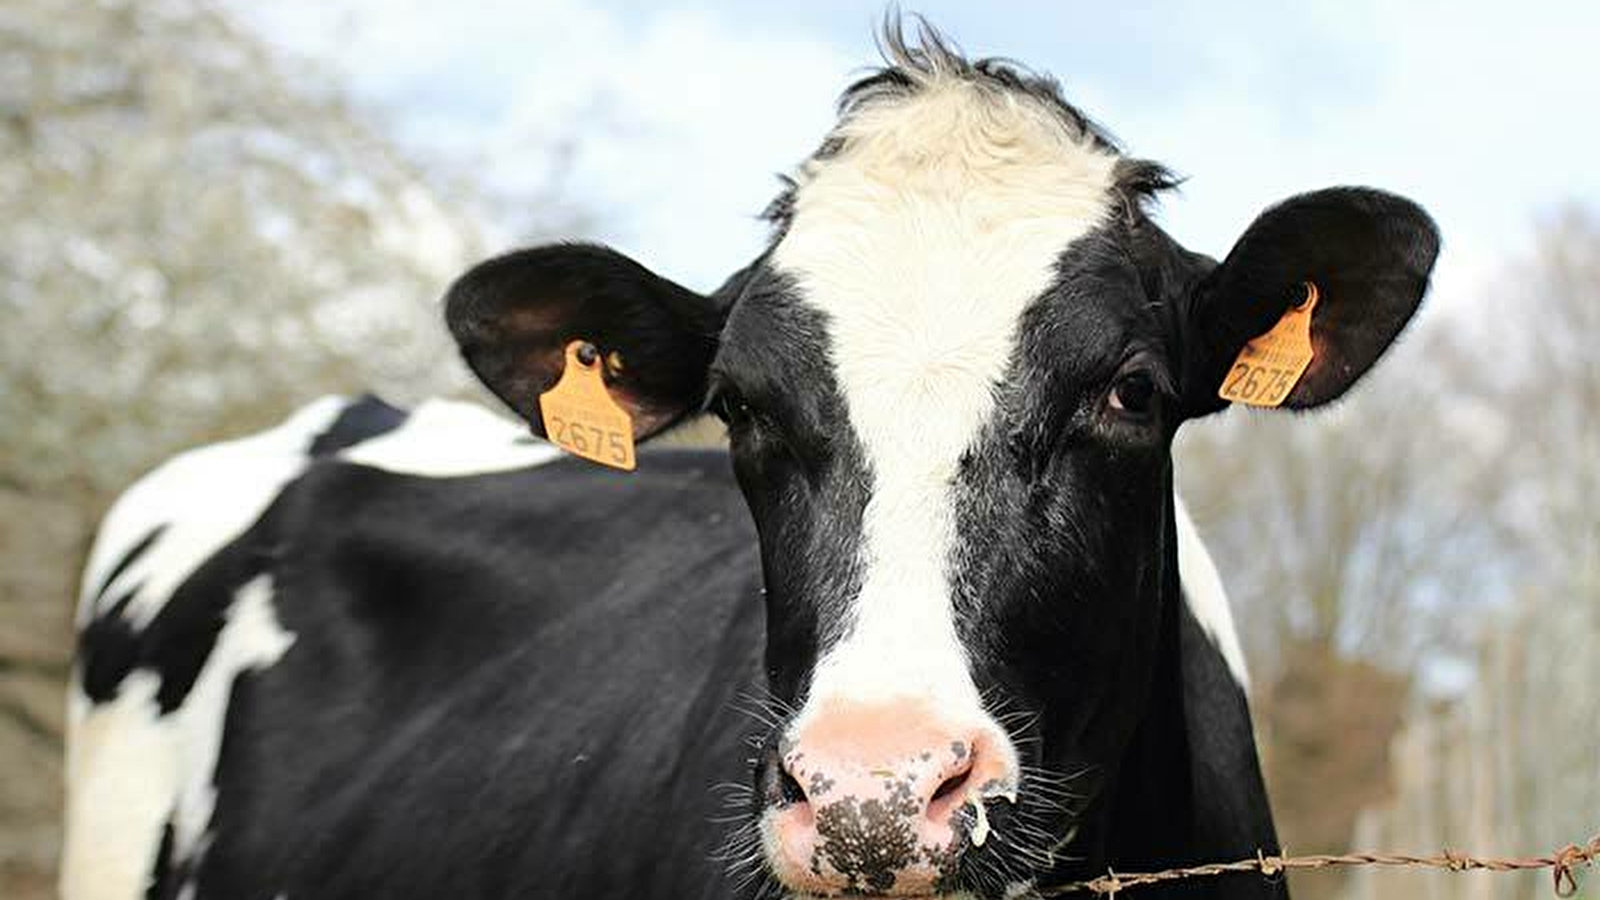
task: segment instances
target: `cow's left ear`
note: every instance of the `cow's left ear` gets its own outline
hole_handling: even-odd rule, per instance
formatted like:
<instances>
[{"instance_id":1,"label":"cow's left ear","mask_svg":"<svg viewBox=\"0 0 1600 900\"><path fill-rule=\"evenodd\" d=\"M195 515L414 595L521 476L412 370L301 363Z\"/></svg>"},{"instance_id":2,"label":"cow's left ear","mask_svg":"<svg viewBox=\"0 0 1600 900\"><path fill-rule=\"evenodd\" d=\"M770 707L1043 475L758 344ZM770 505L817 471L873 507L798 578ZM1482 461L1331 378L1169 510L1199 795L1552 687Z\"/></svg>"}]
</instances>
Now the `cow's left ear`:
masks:
<instances>
[{"instance_id":1,"label":"cow's left ear","mask_svg":"<svg viewBox=\"0 0 1600 900\"><path fill-rule=\"evenodd\" d=\"M1440 245L1434 222L1418 205L1404 198L1370 188L1331 188L1296 196L1263 212L1239 240L1224 261L1198 282L1183 307L1183 405L1187 416L1203 415L1228 405L1217 393L1245 342L1270 330L1287 311L1305 299L1309 282L1319 293L1311 318L1312 361L1281 405L1300 409L1318 406L1340 396L1366 372L1396 337L1420 305Z\"/></svg>"},{"instance_id":2,"label":"cow's left ear","mask_svg":"<svg viewBox=\"0 0 1600 900\"><path fill-rule=\"evenodd\" d=\"M632 417L635 440L642 441L695 412L703 402L709 366L717 347L725 310L716 301L660 277L628 257L606 247L584 244L562 244L515 251L479 264L456 281L445 296L446 321L468 365L491 391L544 436L539 397L554 386L564 371L566 344L579 339L594 344L607 362L604 375L609 395Z\"/></svg>"}]
</instances>

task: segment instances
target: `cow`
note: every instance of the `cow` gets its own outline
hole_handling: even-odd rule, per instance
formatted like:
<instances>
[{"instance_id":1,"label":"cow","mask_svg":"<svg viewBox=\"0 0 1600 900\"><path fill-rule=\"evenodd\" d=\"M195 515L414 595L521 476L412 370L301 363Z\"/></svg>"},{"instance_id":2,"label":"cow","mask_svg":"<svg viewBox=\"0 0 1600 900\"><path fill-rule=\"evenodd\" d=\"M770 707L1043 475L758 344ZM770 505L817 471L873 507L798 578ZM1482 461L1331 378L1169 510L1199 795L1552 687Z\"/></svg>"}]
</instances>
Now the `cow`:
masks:
<instances>
[{"instance_id":1,"label":"cow","mask_svg":"<svg viewBox=\"0 0 1600 900\"><path fill-rule=\"evenodd\" d=\"M108 513L84 575L71 703L63 896L176 898L965 896L987 900L1040 896L1072 879L1278 850L1252 734L1243 661L1218 576L1174 492L1172 442L1179 425L1221 411L1239 355L1295 312L1307 321L1310 363L1276 389L1279 409L1307 410L1340 398L1392 343L1420 305L1439 246L1435 225L1414 202L1373 189L1340 187L1295 196L1260 213L1221 261L1181 247L1152 220L1150 204L1176 181L1162 166L1127 155L1047 78L1008 62L968 59L931 29L883 34L885 63L843 93L838 122L768 210L772 238L762 253L709 295L686 289L606 246L572 243L517 250L471 268L446 292L444 316L468 366L521 420L514 424L469 403L432 401L407 412L373 398L319 400L269 432L184 453L141 480ZM726 451L643 447L629 475L563 454L546 441L542 401L573 361L592 368L640 444L706 412L726 423ZM1282 882L1241 874L1145 889L1148 897L1284 898Z\"/></svg>"}]
</instances>

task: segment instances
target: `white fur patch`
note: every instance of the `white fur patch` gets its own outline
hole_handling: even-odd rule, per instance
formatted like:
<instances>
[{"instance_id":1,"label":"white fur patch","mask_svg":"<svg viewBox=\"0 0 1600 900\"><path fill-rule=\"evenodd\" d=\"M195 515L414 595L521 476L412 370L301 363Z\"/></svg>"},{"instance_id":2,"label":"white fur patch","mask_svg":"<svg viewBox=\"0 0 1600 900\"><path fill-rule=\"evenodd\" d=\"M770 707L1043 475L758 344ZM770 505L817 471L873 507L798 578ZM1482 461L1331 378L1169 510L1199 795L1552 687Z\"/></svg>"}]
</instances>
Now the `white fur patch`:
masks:
<instances>
[{"instance_id":1,"label":"white fur patch","mask_svg":"<svg viewBox=\"0 0 1600 900\"><path fill-rule=\"evenodd\" d=\"M544 464L563 455L555 445L531 439L526 427L471 403L430 399L418 405L401 427L349 448L338 454L342 460L398 473L443 478L493 473Z\"/></svg>"},{"instance_id":2,"label":"white fur patch","mask_svg":"<svg viewBox=\"0 0 1600 900\"><path fill-rule=\"evenodd\" d=\"M204 561L251 526L285 486L307 468L311 441L333 424L350 400L330 395L305 406L275 428L242 438L205 446L179 454L139 480L117 500L103 522L84 574L78 617L79 628L100 613L92 595L121 554L159 525L168 526L159 539L109 586L103 603L139 586L123 615L137 629L143 629L158 613L169 597ZM400 427L342 450L340 459L395 472L430 477L456 477L491 473L546 463L562 455L553 445L527 439L526 428L474 404L431 399L418 406Z\"/></svg>"},{"instance_id":3,"label":"white fur patch","mask_svg":"<svg viewBox=\"0 0 1600 900\"><path fill-rule=\"evenodd\" d=\"M66 823L61 872L61 895L68 900L99 898L129 900L144 896L167 821L174 823L174 857L188 860L202 845L217 799L214 779L229 696L238 674L275 665L295 639L278 625L272 606L271 579L263 574L240 588L227 612L224 627L182 706L163 717L156 698L161 684L158 673L138 669L123 680L113 701L92 706L75 690L68 730Z\"/></svg>"},{"instance_id":4,"label":"white fur patch","mask_svg":"<svg viewBox=\"0 0 1600 900\"><path fill-rule=\"evenodd\" d=\"M174 820L174 853L178 859L188 859L200 845L214 809L216 793L213 777L216 769L229 697L236 677L243 672L264 669L274 665L291 646L295 637L280 626L272 605L273 593L271 576L260 575L240 588L227 612L225 624L184 704L173 713L179 731L186 778L179 795Z\"/></svg>"},{"instance_id":5,"label":"white fur patch","mask_svg":"<svg viewBox=\"0 0 1600 900\"><path fill-rule=\"evenodd\" d=\"M947 565L954 538L952 484L960 457L992 415L993 393L1012 356L1020 316L1052 281L1055 262L1071 243L1103 221L1112 200L1114 157L1071 135L1052 110L1032 97L983 89L954 76L932 76L914 95L871 102L839 128L845 142L836 156L809 162L799 177L790 228L772 257L777 268L795 279L806 302L827 314L836 377L875 481L863 518L863 582L847 637L818 660L808 707L833 696L868 701L910 696L930 699L939 708L981 716L981 707L955 627Z\"/></svg>"},{"instance_id":6,"label":"white fur patch","mask_svg":"<svg viewBox=\"0 0 1600 900\"><path fill-rule=\"evenodd\" d=\"M167 529L139 559L118 575L104 595L106 603L139 586L123 615L140 630L158 614L174 590L215 552L249 528L288 482L305 470L310 442L336 420L347 400L330 395L305 406L276 428L240 439L210 445L179 454L139 480L118 499L102 523L85 571L78 613L79 628L104 610L95 608L93 592L123 553L159 525Z\"/></svg>"},{"instance_id":7,"label":"white fur patch","mask_svg":"<svg viewBox=\"0 0 1600 900\"><path fill-rule=\"evenodd\" d=\"M1181 499L1175 496L1179 573L1184 598L1194 616L1220 652L1238 684L1248 690L1249 681L1244 656L1231 613L1230 605L1219 574Z\"/></svg>"},{"instance_id":8,"label":"white fur patch","mask_svg":"<svg viewBox=\"0 0 1600 900\"><path fill-rule=\"evenodd\" d=\"M65 825L59 889L64 900L134 900L144 895L165 824L179 790L181 771L172 726L160 720L157 696L161 679L154 673L138 670L124 679L114 701L91 706L77 693L67 732Z\"/></svg>"}]
</instances>

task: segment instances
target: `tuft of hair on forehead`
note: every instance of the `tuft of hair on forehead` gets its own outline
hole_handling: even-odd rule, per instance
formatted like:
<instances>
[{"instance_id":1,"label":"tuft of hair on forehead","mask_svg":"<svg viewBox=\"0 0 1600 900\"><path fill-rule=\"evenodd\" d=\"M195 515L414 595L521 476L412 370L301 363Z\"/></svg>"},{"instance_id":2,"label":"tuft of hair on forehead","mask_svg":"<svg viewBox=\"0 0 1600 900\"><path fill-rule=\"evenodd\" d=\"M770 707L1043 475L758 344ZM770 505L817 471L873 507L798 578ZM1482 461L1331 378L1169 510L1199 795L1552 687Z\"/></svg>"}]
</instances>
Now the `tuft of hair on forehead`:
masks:
<instances>
[{"instance_id":1,"label":"tuft of hair on forehead","mask_svg":"<svg viewBox=\"0 0 1600 900\"><path fill-rule=\"evenodd\" d=\"M891 6L874 38L884 63L847 87L837 101L838 123L801 168L801 181L809 168L838 155L851 138L852 125L872 110L956 85L974 90L994 101L1021 100L1048 113L1069 140L1114 158L1113 187L1129 220L1142 214L1148 201L1179 184L1181 180L1158 162L1126 156L1120 144L1109 132L1064 98L1059 83L1052 77L1000 56L969 60L958 47L920 15L903 15ZM781 175L782 190L762 214L780 235L791 222L798 180Z\"/></svg>"}]
</instances>

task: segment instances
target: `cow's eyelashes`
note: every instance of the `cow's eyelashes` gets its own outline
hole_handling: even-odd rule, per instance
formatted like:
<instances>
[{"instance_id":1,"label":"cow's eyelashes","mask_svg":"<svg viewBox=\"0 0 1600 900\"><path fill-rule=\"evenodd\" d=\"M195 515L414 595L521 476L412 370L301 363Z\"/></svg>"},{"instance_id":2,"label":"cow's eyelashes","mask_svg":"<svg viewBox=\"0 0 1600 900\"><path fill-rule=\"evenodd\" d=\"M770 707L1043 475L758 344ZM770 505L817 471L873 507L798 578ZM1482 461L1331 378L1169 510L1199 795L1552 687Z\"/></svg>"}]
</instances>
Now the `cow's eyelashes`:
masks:
<instances>
[{"instance_id":1,"label":"cow's eyelashes","mask_svg":"<svg viewBox=\"0 0 1600 900\"><path fill-rule=\"evenodd\" d=\"M731 430L748 426L754 418L754 414L749 404L738 391L728 387L722 387L713 395L708 404L708 409Z\"/></svg>"},{"instance_id":2,"label":"cow's eyelashes","mask_svg":"<svg viewBox=\"0 0 1600 900\"><path fill-rule=\"evenodd\" d=\"M716 387L707 403L707 409L724 423L730 436L735 437L748 434L759 434L766 435L775 433L776 429L772 427L773 421L767 412L748 401L744 394L730 384L722 383Z\"/></svg>"}]
</instances>

